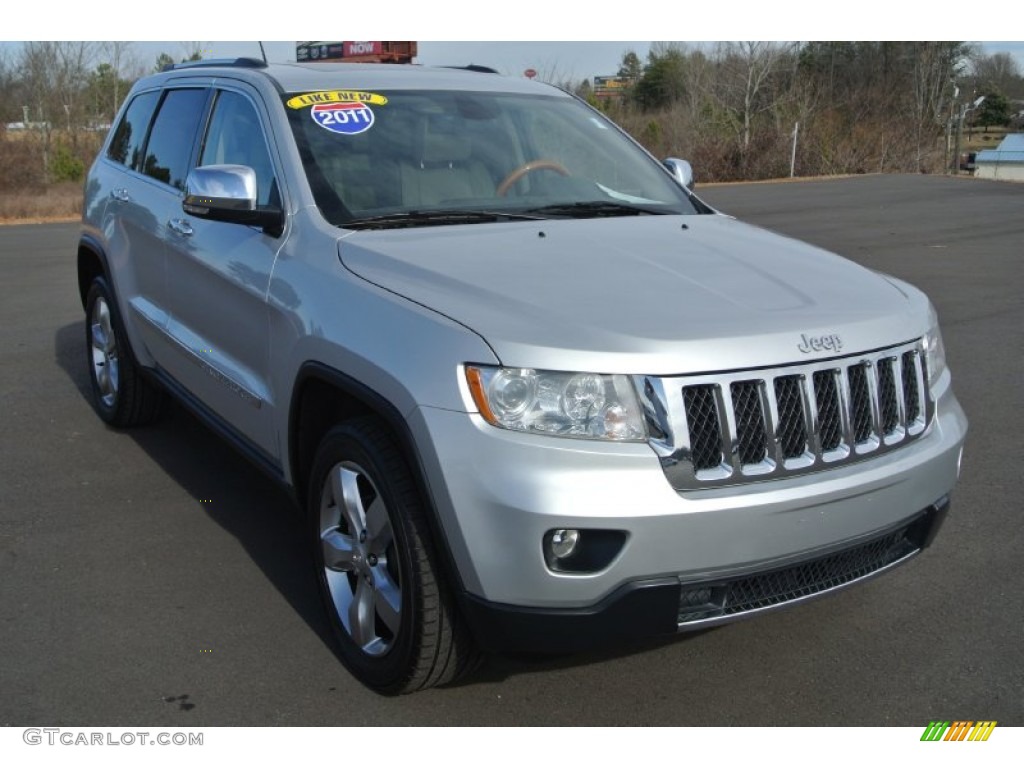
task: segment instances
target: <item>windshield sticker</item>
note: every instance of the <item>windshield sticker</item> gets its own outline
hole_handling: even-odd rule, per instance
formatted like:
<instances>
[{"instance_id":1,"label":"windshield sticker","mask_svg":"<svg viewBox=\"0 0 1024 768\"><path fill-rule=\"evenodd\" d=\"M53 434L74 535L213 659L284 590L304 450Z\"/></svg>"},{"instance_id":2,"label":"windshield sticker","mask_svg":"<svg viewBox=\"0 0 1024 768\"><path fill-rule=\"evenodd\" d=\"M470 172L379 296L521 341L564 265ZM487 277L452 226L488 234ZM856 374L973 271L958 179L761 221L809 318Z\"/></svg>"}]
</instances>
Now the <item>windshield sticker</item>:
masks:
<instances>
[{"instance_id":1,"label":"windshield sticker","mask_svg":"<svg viewBox=\"0 0 1024 768\"><path fill-rule=\"evenodd\" d=\"M318 125L332 132L341 134L354 135L362 133L370 129L376 120L373 111L367 104L359 102L342 102L338 103L314 104L311 110L311 116Z\"/></svg>"},{"instance_id":2,"label":"windshield sticker","mask_svg":"<svg viewBox=\"0 0 1024 768\"><path fill-rule=\"evenodd\" d=\"M387 105L388 101L386 97L374 93L352 90L338 90L316 92L299 95L291 98L286 102L287 106L293 109L299 109L318 104L341 102L371 104L379 106Z\"/></svg>"}]
</instances>

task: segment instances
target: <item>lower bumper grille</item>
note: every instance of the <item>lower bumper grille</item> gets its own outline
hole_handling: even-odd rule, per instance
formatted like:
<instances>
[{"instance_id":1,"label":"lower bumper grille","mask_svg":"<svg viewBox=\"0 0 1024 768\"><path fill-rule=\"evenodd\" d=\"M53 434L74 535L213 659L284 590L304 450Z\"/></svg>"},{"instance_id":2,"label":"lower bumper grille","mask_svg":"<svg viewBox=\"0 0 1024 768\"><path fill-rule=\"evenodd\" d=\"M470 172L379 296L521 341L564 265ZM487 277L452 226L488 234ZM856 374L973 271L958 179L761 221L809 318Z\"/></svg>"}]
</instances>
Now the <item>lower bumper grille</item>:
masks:
<instances>
[{"instance_id":1,"label":"lower bumper grille","mask_svg":"<svg viewBox=\"0 0 1024 768\"><path fill-rule=\"evenodd\" d=\"M914 523L865 543L809 561L773 571L712 583L684 584L681 591L678 625L715 623L740 614L762 610L797 601L847 585L881 571L921 551L920 524Z\"/></svg>"}]
</instances>

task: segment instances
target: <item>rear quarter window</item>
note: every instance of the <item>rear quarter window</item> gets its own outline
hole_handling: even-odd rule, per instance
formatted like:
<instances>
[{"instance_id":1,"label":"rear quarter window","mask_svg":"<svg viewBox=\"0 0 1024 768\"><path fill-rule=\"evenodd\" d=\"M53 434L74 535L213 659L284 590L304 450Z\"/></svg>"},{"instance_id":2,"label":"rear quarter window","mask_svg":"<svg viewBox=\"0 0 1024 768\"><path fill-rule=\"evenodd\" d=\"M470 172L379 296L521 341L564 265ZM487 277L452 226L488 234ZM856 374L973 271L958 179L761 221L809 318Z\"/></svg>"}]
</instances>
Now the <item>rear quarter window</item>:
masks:
<instances>
[{"instance_id":1,"label":"rear quarter window","mask_svg":"<svg viewBox=\"0 0 1024 768\"><path fill-rule=\"evenodd\" d=\"M137 170L141 168L142 162L141 154L147 130L160 95L160 91L151 91L137 95L130 104L115 131L108 150L108 157L116 162Z\"/></svg>"}]
</instances>

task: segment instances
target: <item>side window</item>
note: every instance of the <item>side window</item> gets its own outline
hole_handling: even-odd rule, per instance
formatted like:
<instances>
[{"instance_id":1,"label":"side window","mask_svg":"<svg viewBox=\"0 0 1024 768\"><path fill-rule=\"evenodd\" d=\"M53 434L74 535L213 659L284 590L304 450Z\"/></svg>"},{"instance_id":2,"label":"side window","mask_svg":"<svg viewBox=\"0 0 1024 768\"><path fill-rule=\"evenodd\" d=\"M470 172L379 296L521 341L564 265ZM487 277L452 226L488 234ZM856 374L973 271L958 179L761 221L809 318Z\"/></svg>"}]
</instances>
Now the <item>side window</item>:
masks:
<instances>
[{"instance_id":1,"label":"side window","mask_svg":"<svg viewBox=\"0 0 1024 768\"><path fill-rule=\"evenodd\" d=\"M160 94L159 90L140 94L134 98L125 113L115 132L108 151L108 158L132 168L139 169L141 165L141 151L148 127Z\"/></svg>"},{"instance_id":2,"label":"side window","mask_svg":"<svg viewBox=\"0 0 1024 768\"><path fill-rule=\"evenodd\" d=\"M144 174L183 190L196 133L202 117L207 97L207 90L193 88L172 90L166 93L155 120L146 147L145 161L141 170Z\"/></svg>"},{"instance_id":3,"label":"side window","mask_svg":"<svg viewBox=\"0 0 1024 768\"><path fill-rule=\"evenodd\" d=\"M199 165L235 164L249 166L256 172L257 186L257 202L259 206L276 205L280 204L273 168L258 115L252 103L244 96L232 91L219 91L216 103L202 150Z\"/></svg>"}]
</instances>

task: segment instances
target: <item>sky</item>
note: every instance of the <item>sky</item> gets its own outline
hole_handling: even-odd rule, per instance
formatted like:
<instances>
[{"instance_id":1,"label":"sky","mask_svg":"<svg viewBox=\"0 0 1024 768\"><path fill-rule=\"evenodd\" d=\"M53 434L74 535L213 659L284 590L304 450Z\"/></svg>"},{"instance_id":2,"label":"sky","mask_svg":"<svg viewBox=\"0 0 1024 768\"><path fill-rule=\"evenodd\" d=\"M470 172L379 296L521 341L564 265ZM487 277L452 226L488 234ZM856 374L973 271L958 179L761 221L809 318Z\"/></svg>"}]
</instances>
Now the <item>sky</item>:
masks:
<instances>
[{"instance_id":1,"label":"sky","mask_svg":"<svg viewBox=\"0 0 1024 768\"><path fill-rule=\"evenodd\" d=\"M481 64L493 67L505 74L522 74L528 67L536 70L540 79L549 81L572 80L615 74L624 53L632 49L644 60L651 42L555 42L420 42L417 63L425 65L448 65ZM256 43L214 42L203 45L211 51L210 56L261 56ZM1024 72L1024 42L978 42L986 54L1003 51L1013 54ZM295 59L295 43L264 43L269 61L280 62ZM172 56L183 51L181 43L168 43L164 49L154 42L139 45L141 51L167 50ZM710 45L706 42L688 42L689 46ZM157 52L148 58L155 59Z\"/></svg>"},{"instance_id":2,"label":"sky","mask_svg":"<svg viewBox=\"0 0 1024 768\"><path fill-rule=\"evenodd\" d=\"M891 0L862 0L838 13L824 13L820 0L732 0L728 3L666 3L655 11L652 5L579 3L565 0L517 0L501 3L472 0L377 0L361 3L340 3L336 0L248 0L244 4L228 3L183 4L175 13L140 14L138 0L103 0L101 14L88 4L58 2L62 12L54 14L51 5L22 4L16 13L5 14L0 40L71 39L147 40L136 45L143 62L150 66L162 49L180 60L186 51L182 43L152 41L156 36L182 40L193 38L247 40L262 38L337 40L418 40L421 65L483 63L507 74L519 74L531 67L547 80L579 79L615 73L624 52L633 49L644 59L650 40L672 39L710 40L829 40L840 39L949 40L985 29L1024 31L1024 2L1002 3L998 25L964 24L964 13L946 13L941 1L930 14ZM260 54L255 43L204 43L210 57ZM1024 70L1024 41L979 43L985 52L1010 51ZM268 57L276 62L294 58L294 42L266 42ZM646 42L607 42L609 37ZM17 46L0 42L0 50Z\"/></svg>"},{"instance_id":3,"label":"sky","mask_svg":"<svg viewBox=\"0 0 1024 768\"><path fill-rule=\"evenodd\" d=\"M490 66L505 74L518 75L531 68L537 71L539 79L547 81L579 80L600 75L614 75L624 53L632 49L644 60L650 43L645 41L546 41L456 42L420 41L417 63L425 65L450 65L481 64ZM134 43L134 52L141 64L150 70L161 51L177 59L184 58L195 44L201 47L206 58L248 56L259 57L260 51L257 42L220 41L193 43L173 41L147 41ZM1012 53L1024 72L1024 41L990 41L977 43L986 54L1002 51ZM295 59L295 42L263 42L268 58L271 62L283 62ZM0 43L10 54L17 50L18 43ZM708 46L710 42L688 42L688 46Z\"/></svg>"}]
</instances>

